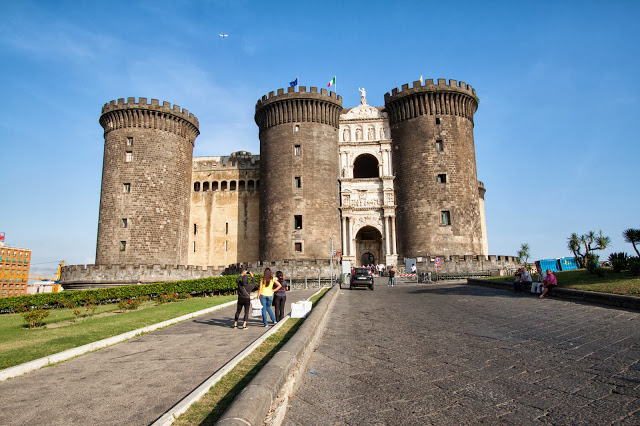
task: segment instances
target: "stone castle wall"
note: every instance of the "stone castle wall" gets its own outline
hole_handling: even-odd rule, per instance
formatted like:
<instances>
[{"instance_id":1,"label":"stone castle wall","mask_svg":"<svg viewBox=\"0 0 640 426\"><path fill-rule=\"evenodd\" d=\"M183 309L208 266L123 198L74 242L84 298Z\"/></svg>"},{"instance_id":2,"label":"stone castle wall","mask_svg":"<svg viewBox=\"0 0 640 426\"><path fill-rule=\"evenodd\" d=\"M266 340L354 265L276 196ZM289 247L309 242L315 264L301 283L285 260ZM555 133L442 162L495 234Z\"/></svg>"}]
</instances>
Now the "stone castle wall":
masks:
<instances>
[{"instance_id":1,"label":"stone castle wall","mask_svg":"<svg viewBox=\"0 0 640 426\"><path fill-rule=\"evenodd\" d=\"M241 150L228 156L194 158L193 165L191 192L190 235L188 259L188 265L223 267L240 262L256 261L258 257L259 211L259 156Z\"/></svg>"},{"instance_id":2,"label":"stone castle wall","mask_svg":"<svg viewBox=\"0 0 640 426\"><path fill-rule=\"evenodd\" d=\"M123 98L104 105L100 119L100 123L104 129L104 155L96 256L96 264L101 265L146 263L150 260L163 264L187 264L187 256L191 171L193 144L199 133L197 119L184 108L164 102L162 106L153 98L150 105L145 98L128 98L126 103Z\"/></svg>"},{"instance_id":3,"label":"stone castle wall","mask_svg":"<svg viewBox=\"0 0 640 426\"><path fill-rule=\"evenodd\" d=\"M284 88L265 96L256 103L255 120L259 128L261 165L260 170L260 260L303 259L321 258L329 255L329 238L333 239L335 250L341 250L338 173L338 139L339 115L342 108L342 99L333 92L300 86L298 93L292 87L285 93Z\"/></svg>"},{"instance_id":4,"label":"stone castle wall","mask_svg":"<svg viewBox=\"0 0 640 426\"><path fill-rule=\"evenodd\" d=\"M483 251L482 220L479 203L479 184L477 179L473 130L473 115L478 107L475 92L470 86L451 80L448 85L443 78L436 84L427 79L424 85L419 81L414 82L412 89L407 84L385 95L385 101L390 117L397 202L397 227L399 257L416 257L434 253L453 254L458 253L487 254Z\"/></svg>"}]
</instances>

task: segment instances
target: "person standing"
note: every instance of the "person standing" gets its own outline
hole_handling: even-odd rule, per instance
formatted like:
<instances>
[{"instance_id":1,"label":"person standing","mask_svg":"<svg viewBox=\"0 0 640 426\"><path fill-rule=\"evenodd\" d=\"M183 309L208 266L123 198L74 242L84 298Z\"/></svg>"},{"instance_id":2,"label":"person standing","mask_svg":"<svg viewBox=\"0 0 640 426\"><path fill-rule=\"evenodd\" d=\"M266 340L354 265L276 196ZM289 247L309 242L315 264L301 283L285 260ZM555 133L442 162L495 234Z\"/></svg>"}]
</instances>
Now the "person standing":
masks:
<instances>
[{"instance_id":1,"label":"person standing","mask_svg":"<svg viewBox=\"0 0 640 426\"><path fill-rule=\"evenodd\" d=\"M243 330L247 330L247 323L250 307L250 294L255 286L255 282L253 273L249 272L251 279L249 282L249 277L247 276L248 270L243 268L242 274L236 278L238 296L237 309L235 315L233 328L236 329L239 316L244 306L244 313Z\"/></svg>"},{"instance_id":2,"label":"person standing","mask_svg":"<svg viewBox=\"0 0 640 426\"><path fill-rule=\"evenodd\" d=\"M284 318L284 314L286 301L286 283L283 277L283 273L280 271L276 271L276 278L280 285L281 286L278 290L274 291L274 302L276 322L280 321Z\"/></svg>"},{"instance_id":3,"label":"person standing","mask_svg":"<svg viewBox=\"0 0 640 426\"><path fill-rule=\"evenodd\" d=\"M550 269L546 269L546 277L543 283L544 287L544 291L540 296L540 298L544 298L546 295L551 294L552 289L557 286L557 280L555 276Z\"/></svg>"},{"instance_id":4,"label":"person standing","mask_svg":"<svg viewBox=\"0 0 640 426\"><path fill-rule=\"evenodd\" d=\"M260 282L259 290L258 292L262 306L262 315L264 327L268 327L267 312L269 315L274 325L276 321L275 316L271 308L271 303L272 305L274 291L277 291L281 287L278 281L273 276L270 268L266 268L263 277Z\"/></svg>"},{"instance_id":5,"label":"person standing","mask_svg":"<svg viewBox=\"0 0 640 426\"><path fill-rule=\"evenodd\" d=\"M394 266L389 266L388 274L389 276L388 287L389 285L393 287L395 283L395 271L393 267Z\"/></svg>"}]
</instances>

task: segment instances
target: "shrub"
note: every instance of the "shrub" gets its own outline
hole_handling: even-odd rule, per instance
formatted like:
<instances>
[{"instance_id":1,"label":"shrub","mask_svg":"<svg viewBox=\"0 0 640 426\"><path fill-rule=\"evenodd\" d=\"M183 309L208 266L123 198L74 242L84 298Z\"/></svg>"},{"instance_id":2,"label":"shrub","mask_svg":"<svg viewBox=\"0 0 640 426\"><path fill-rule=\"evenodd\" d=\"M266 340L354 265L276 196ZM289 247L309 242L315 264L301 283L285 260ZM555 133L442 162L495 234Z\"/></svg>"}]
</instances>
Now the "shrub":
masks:
<instances>
[{"instance_id":1,"label":"shrub","mask_svg":"<svg viewBox=\"0 0 640 426\"><path fill-rule=\"evenodd\" d=\"M599 256L592 253L588 253L586 257L586 268L590 273L595 274L596 274L596 270L600 268L599 263Z\"/></svg>"},{"instance_id":2,"label":"shrub","mask_svg":"<svg viewBox=\"0 0 640 426\"><path fill-rule=\"evenodd\" d=\"M618 273L627 268L628 262L628 255L622 251L618 253L611 253L608 259L611 263L615 273Z\"/></svg>"},{"instance_id":3,"label":"shrub","mask_svg":"<svg viewBox=\"0 0 640 426\"><path fill-rule=\"evenodd\" d=\"M213 277L173 282L112 287L89 290L66 291L59 293L43 293L31 295L15 296L0 298L0 313L15 312L22 304L26 306L50 308L67 307L76 306L88 300L94 299L98 303L113 303L117 300L139 298L143 296L150 296L156 298L160 295L186 292L192 294L202 295L215 293L224 294L234 294L237 288L235 280L237 275L227 275L219 277ZM257 274L255 279L259 280L261 276Z\"/></svg>"},{"instance_id":4,"label":"shrub","mask_svg":"<svg viewBox=\"0 0 640 426\"><path fill-rule=\"evenodd\" d=\"M179 299L187 299L192 298L191 294L187 292L183 292L178 295Z\"/></svg>"},{"instance_id":5,"label":"shrub","mask_svg":"<svg viewBox=\"0 0 640 426\"><path fill-rule=\"evenodd\" d=\"M74 317L74 322L76 322L79 315L80 315L81 311L77 308L72 312L74 314L75 318Z\"/></svg>"},{"instance_id":6,"label":"shrub","mask_svg":"<svg viewBox=\"0 0 640 426\"><path fill-rule=\"evenodd\" d=\"M126 300L120 300L118 303L118 307L122 310L136 310L139 306L141 302L139 300L135 299L130 299Z\"/></svg>"},{"instance_id":7,"label":"shrub","mask_svg":"<svg viewBox=\"0 0 640 426\"><path fill-rule=\"evenodd\" d=\"M628 260L628 267L633 275L637 276L640 275L640 257L635 256L637 257L630 257Z\"/></svg>"},{"instance_id":8,"label":"shrub","mask_svg":"<svg viewBox=\"0 0 640 426\"><path fill-rule=\"evenodd\" d=\"M23 319L27 322L29 329L42 326L44 323L44 319L49 315L49 311L42 309L32 309L24 312L22 314Z\"/></svg>"}]
</instances>

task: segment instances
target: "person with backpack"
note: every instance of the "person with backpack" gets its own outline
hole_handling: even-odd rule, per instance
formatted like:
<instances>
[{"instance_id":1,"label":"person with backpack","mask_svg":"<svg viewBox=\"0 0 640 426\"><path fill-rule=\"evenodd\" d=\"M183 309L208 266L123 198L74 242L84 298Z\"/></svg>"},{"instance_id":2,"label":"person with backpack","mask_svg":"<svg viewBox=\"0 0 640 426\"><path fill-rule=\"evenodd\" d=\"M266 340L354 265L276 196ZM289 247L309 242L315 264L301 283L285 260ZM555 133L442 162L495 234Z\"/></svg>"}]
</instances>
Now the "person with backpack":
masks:
<instances>
[{"instance_id":1,"label":"person with backpack","mask_svg":"<svg viewBox=\"0 0 640 426\"><path fill-rule=\"evenodd\" d=\"M254 289L255 285L253 273L249 272L247 269L243 269L242 274L236 278L238 296L237 309L235 315L233 328L237 330L237 324L240 313L244 306L244 320L242 329L247 331L247 323L250 307L250 292ZM251 280L249 282L248 272L251 276Z\"/></svg>"}]
</instances>

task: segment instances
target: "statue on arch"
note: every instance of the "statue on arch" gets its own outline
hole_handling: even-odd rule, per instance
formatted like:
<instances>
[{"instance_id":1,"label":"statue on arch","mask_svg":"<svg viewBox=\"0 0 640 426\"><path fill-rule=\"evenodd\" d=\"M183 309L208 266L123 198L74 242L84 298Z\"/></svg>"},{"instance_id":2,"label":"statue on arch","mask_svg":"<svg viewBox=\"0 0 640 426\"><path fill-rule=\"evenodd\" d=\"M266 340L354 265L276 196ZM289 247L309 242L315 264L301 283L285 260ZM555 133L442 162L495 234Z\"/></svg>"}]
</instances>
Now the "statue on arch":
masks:
<instances>
[{"instance_id":1,"label":"statue on arch","mask_svg":"<svg viewBox=\"0 0 640 426\"><path fill-rule=\"evenodd\" d=\"M365 88L358 88L361 94L361 105L367 105L366 97L366 93Z\"/></svg>"},{"instance_id":2,"label":"statue on arch","mask_svg":"<svg viewBox=\"0 0 640 426\"><path fill-rule=\"evenodd\" d=\"M343 132L343 141L347 142L350 141L350 133L349 129L345 128Z\"/></svg>"}]
</instances>

